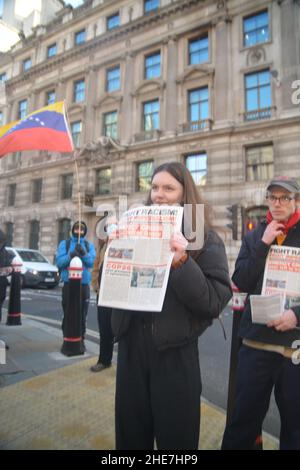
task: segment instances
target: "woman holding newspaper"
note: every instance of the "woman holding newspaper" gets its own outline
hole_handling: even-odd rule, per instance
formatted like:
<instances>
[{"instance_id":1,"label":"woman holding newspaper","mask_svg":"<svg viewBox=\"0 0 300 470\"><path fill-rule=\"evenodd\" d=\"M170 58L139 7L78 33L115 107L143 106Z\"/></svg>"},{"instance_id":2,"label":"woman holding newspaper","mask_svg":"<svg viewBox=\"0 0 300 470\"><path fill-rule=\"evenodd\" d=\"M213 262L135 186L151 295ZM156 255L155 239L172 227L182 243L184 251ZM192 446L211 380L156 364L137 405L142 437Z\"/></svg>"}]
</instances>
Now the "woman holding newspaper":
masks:
<instances>
[{"instance_id":1,"label":"woman holding newspaper","mask_svg":"<svg viewBox=\"0 0 300 470\"><path fill-rule=\"evenodd\" d=\"M251 450L256 437L260 432L269 405L271 393L274 388L276 402L279 409L281 421L280 449L300 450L300 402L299 398L300 382L300 358L295 348L300 346L300 306L295 302L291 305L285 305L283 313L271 311L272 315L279 313L278 318L266 320L266 324L258 324L256 318L251 317L251 305L248 297L242 318L239 334L244 339L240 349L237 376L236 402L232 418L225 431L222 448L231 450L240 449ZM298 183L293 178L277 177L267 185L267 200L269 208L266 219L245 237L236 263L233 280L239 289L251 295L261 294L267 257L274 249L273 245L300 248L300 212L295 205L300 189ZM296 260L294 266L298 265Z\"/></svg>"},{"instance_id":2,"label":"woman holding newspaper","mask_svg":"<svg viewBox=\"0 0 300 470\"><path fill-rule=\"evenodd\" d=\"M116 390L116 449L123 450L153 449L155 440L158 449L197 449L199 440L201 383L198 352L198 338L203 332L221 312L231 297L231 290L226 256L223 242L212 229L205 211L204 238L204 245L188 252L188 243L183 233L174 233L170 241L170 247L174 255L163 306L161 312L144 312L113 309L112 318L112 325L116 340L119 341ZM182 205L191 204L195 209L197 204L203 204L202 199L189 172L183 164L173 162L161 165L154 171L147 205ZM202 230L202 226L196 228L196 232Z\"/></svg>"}]
</instances>

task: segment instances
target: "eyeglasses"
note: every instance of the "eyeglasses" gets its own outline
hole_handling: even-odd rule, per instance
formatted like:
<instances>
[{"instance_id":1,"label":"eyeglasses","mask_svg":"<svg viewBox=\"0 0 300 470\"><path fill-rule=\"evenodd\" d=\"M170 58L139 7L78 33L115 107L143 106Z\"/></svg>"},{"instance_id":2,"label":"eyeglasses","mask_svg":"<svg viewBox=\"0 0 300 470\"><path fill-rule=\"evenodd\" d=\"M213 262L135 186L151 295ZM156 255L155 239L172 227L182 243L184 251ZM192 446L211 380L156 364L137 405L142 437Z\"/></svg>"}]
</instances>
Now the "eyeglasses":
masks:
<instances>
[{"instance_id":1,"label":"eyeglasses","mask_svg":"<svg viewBox=\"0 0 300 470\"><path fill-rule=\"evenodd\" d=\"M293 197L287 196L283 196L277 197L273 195L267 195L266 198L271 204L275 204L277 200L281 205L285 206L288 205L291 200L296 199Z\"/></svg>"}]
</instances>

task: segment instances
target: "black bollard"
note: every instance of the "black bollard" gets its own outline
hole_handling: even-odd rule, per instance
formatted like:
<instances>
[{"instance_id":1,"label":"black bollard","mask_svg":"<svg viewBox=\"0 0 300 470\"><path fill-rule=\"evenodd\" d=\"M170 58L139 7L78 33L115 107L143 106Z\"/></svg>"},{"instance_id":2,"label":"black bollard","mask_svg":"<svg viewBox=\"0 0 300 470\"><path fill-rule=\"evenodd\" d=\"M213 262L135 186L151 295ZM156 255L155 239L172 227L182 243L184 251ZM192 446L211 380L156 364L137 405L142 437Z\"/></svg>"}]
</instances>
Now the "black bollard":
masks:
<instances>
[{"instance_id":1,"label":"black bollard","mask_svg":"<svg viewBox=\"0 0 300 470\"><path fill-rule=\"evenodd\" d=\"M13 270L11 276L10 290L8 311L6 325L21 325L21 269L22 265L15 257L12 262L12 266Z\"/></svg>"},{"instance_id":2,"label":"black bollard","mask_svg":"<svg viewBox=\"0 0 300 470\"><path fill-rule=\"evenodd\" d=\"M82 263L79 257L74 257L71 261L69 269L68 267L69 275L69 282L67 296L67 305L63 325L63 344L61 348L61 353L67 356L75 356L84 354L84 349L82 337L82 314L83 316L82 308L81 293Z\"/></svg>"}]
</instances>

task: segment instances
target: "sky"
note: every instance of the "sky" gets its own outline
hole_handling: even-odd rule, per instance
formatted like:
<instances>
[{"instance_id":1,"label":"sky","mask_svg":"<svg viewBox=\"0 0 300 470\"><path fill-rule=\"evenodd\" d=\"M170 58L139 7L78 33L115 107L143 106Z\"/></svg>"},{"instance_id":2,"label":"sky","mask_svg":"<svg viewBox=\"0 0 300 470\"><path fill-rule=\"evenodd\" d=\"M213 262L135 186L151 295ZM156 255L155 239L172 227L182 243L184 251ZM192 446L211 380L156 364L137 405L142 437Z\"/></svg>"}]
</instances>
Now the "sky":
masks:
<instances>
[{"instance_id":1,"label":"sky","mask_svg":"<svg viewBox=\"0 0 300 470\"><path fill-rule=\"evenodd\" d=\"M83 4L83 0L65 0L66 5L67 4L71 4L74 7L76 7L82 4Z\"/></svg>"}]
</instances>

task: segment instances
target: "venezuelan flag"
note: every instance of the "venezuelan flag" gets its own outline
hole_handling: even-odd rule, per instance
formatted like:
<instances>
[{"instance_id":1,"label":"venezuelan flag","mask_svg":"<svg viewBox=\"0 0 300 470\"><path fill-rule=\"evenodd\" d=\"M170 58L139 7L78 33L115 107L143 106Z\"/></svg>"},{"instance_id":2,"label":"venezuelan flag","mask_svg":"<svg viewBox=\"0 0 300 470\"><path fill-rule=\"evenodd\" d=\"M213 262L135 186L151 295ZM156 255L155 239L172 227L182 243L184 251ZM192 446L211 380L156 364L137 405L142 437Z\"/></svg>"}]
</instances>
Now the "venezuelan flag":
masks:
<instances>
[{"instance_id":1,"label":"venezuelan flag","mask_svg":"<svg viewBox=\"0 0 300 470\"><path fill-rule=\"evenodd\" d=\"M0 127L0 158L8 153L12 152L30 150L46 150L60 152L69 152L73 151L73 144L71 135L69 130L65 112L64 102L61 101L39 109L35 111L18 121L12 122L4 126Z\"/></svg>"}]
</instances>

